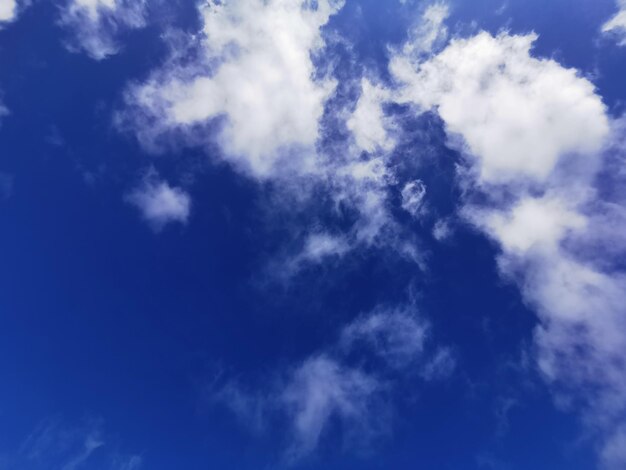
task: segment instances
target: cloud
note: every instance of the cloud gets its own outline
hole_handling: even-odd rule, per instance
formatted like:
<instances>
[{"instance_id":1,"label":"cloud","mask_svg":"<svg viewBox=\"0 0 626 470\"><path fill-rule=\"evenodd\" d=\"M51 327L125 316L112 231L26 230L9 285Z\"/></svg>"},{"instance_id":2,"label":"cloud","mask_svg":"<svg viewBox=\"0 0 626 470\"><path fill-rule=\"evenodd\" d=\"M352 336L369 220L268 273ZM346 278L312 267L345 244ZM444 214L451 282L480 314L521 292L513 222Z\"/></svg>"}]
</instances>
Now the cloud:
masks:
<instances>
[{"instance_id":1,"label":"cloud","mask_svg":"<svg viewBox=\"0 0 626 470\"><path fill-rule=\"evenodd\" d=\"M445 42L448 36L448 31L445 22L450 15L449 7L446 3L440 2L427 6L415 27L409 33L410 38L404 45L402 51L402 55L415 61L419 61L433 52Z\"/></svg>"},{"instance_id":2,"label":"cloud","mask_svg":"<svg viewBox=\"0 0 626 470\"><path fill-rule=\"evenodd\" d=\"M314 453L335 422L340 422L343 445L357 451L367 447L376 439L387 435L391 429L392 406L390 397L396 387L408 380L417 379L423 383L449 377L457 363L450 349L433 347L430 325L417 315L415 307L410 304L395 307L380 307L355 319L343 328L336 343L313 353L296 366L281 372L268 389L260 394L250 394L238 384L229 382L212 394L213 400L228 407L240 419L257 432L266 430L266 423L277 415L286 423L289 439L285 456L289 462L300 460Z\"/></svg>"},{"instance_id":3,"label":"cloud","mask_svg":"<svg viewBox=\"0 0 626 470\"><path fill-rule=\"evenodd\" d=\"M191 205L191 200L189 195L183 190L177 187L172 187L166 182L160 179L155 171L150 171L144 178L140 186L129 193L125 199L130 203L136 206L141 212L144 219L156 230L160 230L167 224L174 222L186 223L190 213Z\"/></svg>"},{"instance_id":4,"label":"cloud","mask_svg":"<svg viewBox=\"0 0 626 470\"><path fill-rule=\"evenodd\" d=\"M10 111L0 100L0 125L3 118L7 116L10 115Z\"/></svg>"},{"instance_id":5,"label":"cloud","mask_svg":"<svg viewBox=\"0 0 626 470\"><path fill-rule=\"evenodd\" d=\"M280 398L286 408L294 435L294 441L288 453L290 459L298 459L312 452L318 445L323 431L333 418L338 418L349 433L357 433L359 441L365 440L376 431L381 422L371 413L383 385L377 379L356 369L343 366L333 359L323 355L310 358L294 371Z\"/></svg>"},{"instance_id":6,"label":"cloud","mask_svg":"<svg viewBox=\"0 0 626 470\"><path fill-rule=\"evenodd\" d=\"M603 230L601 220L623 221L622 208L626 198L607 200L596 187L598 175L603 174L603 185L620 187L624 179L623 152L623 146L611 152L607 151L614 134L622 128L607 116L606 108L591 83L574 70L565 68L553 60L532 57L531 49L537 35L516 36L505 33L495 36L482 32L470 38L454 40L438 54L416 63L402 54L396 54L391 61L391 71L400 85L399 100L412 104L422 111L435 110L443 120L451 143L463 152L466 166L460 168L459 177L465 191L461 216L487 234L499 245L498 266L502 275L518 285L526 303L537 312L540 322L535 333L535 355L539 369L557 394L577 404L590 428L597 431L605 443L602 459L606 462L617 459L614 442L619 441L626 411L626 311L626 274L610 260L620 244L626 248L615 234L618 230ZM610 163L615 169L606 173L605 169Z\"/></svg>"},{"instance_id":7,"label":"cloud","mask_svg":"<svg viewBox=\"0 0 626 470\"><path fill-rule=\"evenodd\" d=\"M388 93L381 85L359 78L353 81L361 84L362 92L357 101L342 102L337 92L323 28L342 5L341 1L236 0L231 2L207 2L199 7L202 29L196 34L177 33L166 36L171 50L170 57L143 82L128 86L125 99L126 107L116 117L119 128L133 132L146 149L156 152L189 146L203 148L215 159L227 161L239 172L259 182L271 182L286 204L271 206L274 213L280 208L287 212L325 211L324 224L315 224L305 233L299 225L295 230L294 241L287 253L280 253L283 266L270 269L283 277L295 274L307 265L330 261L358 249L384 246L417 263L423 262L414 235L404 231L394 218L391 210L394 172L390 158L395 142L389 135L391 123L383 109ZM331 139L326 135L345 131L345 138ZM337 119L336 125L328 122Z\"/></svg>"},{"instance_id":8,"label":"cloud","mask_svg":"<svg viewBox=\"0 0 626 470\"><path fill-rule=\"evenodd\" d=\"M616 470L623 469L626 465L626 428L620 428L607 444L603 450L601 456L604 466L609 470Z\"/></svg>"},{"instance_id":9,"label":"cloud","mask_svg":"<svg viewBox=\"0 0 626 470\"><path fill-rule=\"evenodd\" d=\"M426 194L426 185L420 180L407 182L401 192L402 202L402 208L415 217L418 217L425 212L424 201Z\"/></svg>"},{"instance_id":10,"label":"cloud","mask_svg":"<svg viewBox=\"0 0 626 470\"><path fill-rule=\"evenodd\" d=\"M16 20L20 9L21 4L20 6L17 0L3 0L0 4L0 29L4 23L8 23Z\"/></svg>"},{"instance_id":11,"label":"cloud","mask_svg":"<svg viewBox=\"0 0 626 470\"><path fill-rule=\"evenodd\" d=\"M59 24L70 31L71 37L67 42L67 48L72 52L84 52L94 60L101 60L118 53L121 47L118 40L119 34L125 30L135 29L144 27L146 23L146 0L68 0L67 4L61 9Z\"/></svg>"},{"instance_id":12,"label":"cloud","mask_svg":"<svg viewBox=\"0 0 626 470\"><path fill-rule=\"evenodd\" d=\"M620 0L618 3L619 11L609 20L602 26L602 32L607 35L614 37L620 46L626 46L626 1Z\"/></svg>"},{"instance_id":13,"label":"cloud","mask_svg":"<svg viewBox=\"0 0 626 470\"><path fill-rule=\"evenodd\" d=\"M24 441L21 446L20 453L27 461L50 468L57 467L63 470L75 470L83 467L94 452L105 445L102 436L100 422L89 421L79 426L67 426L57 419L49 419L41 422L33 432Z\"/></svg>"},{"instance_id":14,"label":"cloud","mask_svg":"<svg viewBox=\"0 0 626 470\"><path fill-rule=\"evenodd\" d=\"M163 134L180 132L192 140L194 132L209 134L207 124L220 122L217 140L226 159L253 176L263 178L280 171L279 163L302 170L313 155L325 102L335 88L334 80L317 78L312 56L324 46L321 29L342 4L336 0L321 0L317 2L282 0L237 0L230 2L218 2L210 0L200 7L203 26L201 34L187 38L198 49L193 63L178 61L178 53L146 82L130 89L126 97L131 109L131 120L140 140L150 148ZM202 135L197 139L211 141L210 135Z\"/></svg>"},{"instance_id":15,"label":"cloud","mask_svg":"<svg viewBox=\"0 0 626 470\"><path fill-rule=\"evenodd\" d=\"M116 456L113 460L113 462L111 466L111 470L140 470L143 466L143 457L136 455L132 455L128 456Z\"/></svg>"},{"instance_id":16,"label":"cloud","mask_svg":"<svg viewBox=\"0 0 626 470\"><path fill-rule=\"evenodd\" d=\"M462 136L467 152L477 160L476 169L481 183L499 183L526 178L537 181L544 181L554 169L560 156L571 153L589 154L599 151L609 132L609 124L602 101L595 93L594 86L574 70L564 68L553 60L533 58L530 52L537 35L516 36L503 33L495 37L484 31L468 39L455 39L440 53L417 66L405 54L397 54L392 57L390 68L397 81L403 86L398 100L413 103L424 110L435 109L444 121L449 134Z\"/></svg>"},{"instance_id":17,"label":"cloud","mask_svg":"<svg viewBox=\"0 0 626 470\"><path fill-rule=\"evenodd\" d=\"M389 150L393 147L393 143L388 135L387 128L389 125L389 119L386 119L383 108L383 103L389 100L389 92L386 88L372 84L368 79L363 79L361 85L362 89L362 93L357 103L355 110L347 122L348 129L353 133L356 143L360 150L372 153L380 149L385 150Z\"/></svg>"},{"instance_id":18,"label":"cloud","mask_svg":"<svg viewBox=\"0 0 626 470\"><path fill-rule=\"evenodd\" d=\"M410 365L421 359L428 333L428 325L414 314L410 308L404 307L390 310L384 308L357 319L344 329L341 336L341 344L344 349L348 350L360 345L372 350L375 354L381 357L393 368L400 369Z\"/></svg>"}]
</instances>

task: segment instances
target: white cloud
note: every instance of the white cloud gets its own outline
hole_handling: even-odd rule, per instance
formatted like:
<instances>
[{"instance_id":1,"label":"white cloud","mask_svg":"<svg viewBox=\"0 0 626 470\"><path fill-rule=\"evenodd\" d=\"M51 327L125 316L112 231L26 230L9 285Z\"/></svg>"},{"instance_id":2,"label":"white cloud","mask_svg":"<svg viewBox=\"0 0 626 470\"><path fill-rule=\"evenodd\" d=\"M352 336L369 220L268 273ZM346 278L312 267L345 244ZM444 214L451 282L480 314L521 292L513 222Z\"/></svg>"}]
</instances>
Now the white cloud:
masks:
<instances>
[{"instance_id":1,"label":"white cloud","mask_svg":"<svg viewBox=\"0 0 626 470\"><path fill-rule=\"evenodd\" d=\"M279 278L299 271L305 264L327 261L360 248L386 246L419 264L421 257L412 236L404 234L390 212L390 182L394 177L388 156L395 142L388 135L389 123L381 107L389 92L367 80L362 81L363 92L355 106L354 113L348 113L351 103L340 109L328 109L338 104L329 101L335 91L335 81L316 67L313 58L325 49L325 37L321 29L344 3L337 0L322 0L317 2L285 0L235 0L231 2L208 1L199 8L203 29L196 35L170 34L171 57L144 82L129 87L126 94L126 109L118 115L117 125L132 131L147 149L159 152L170 146L196 146L210 149L211 157L224 159L245 175L263 181L272 180L284 193L283 199L290 201L287 211L296 211L316 197L311 192L322 191L335 216L341 207L357 214L350 228L327 225L314 229L302 240L302 231L298 230L298 253L282 253L283 266L272 271L281 273ZM353 130L354 140L326 146L319 125L325 111L345 120L345 125ZM372 152L365 156L357 147Z\"/></svg>"},{"instance_id":2,"label":"white cloud","mask_svg":"<svg viewBox=\"0 0 626 470\"><path fill-rule=\"evenodd\" d=\"M380 86L373 84L367 79L363 79L361 85L362 89L362 93L357 103L355 110L347 122L348 129L353 133L357 146L362 150L368 152L374 152L379 149L388 150L393 147L393 143L390 139L387 132L387 128L389 125L384 113L383 106L384 101L389 101L390 95L388 90Z\"/></svg>"},{"instance_id":3,"label":"white cloud","mask_svg":"<svg viewBox=\"0 0 626 470\"><path fill-rule=\"evenodd\" d=\"M619 468L621 455L616 449L621 437L626 409L626 311L626 274L612 265L612 253L623 253L626 247L617 232L622 225L624 200L604 201L594 186L596 174L610 158L606 148L611 138L611 126L617 132L624 127L611 121L593 85L575 70L565 68L553 60L532 57L531 49L537 35L516 36L505 33L495 36L483 32L466 39L455 39L438 54L418 61L404 53L395 54L389 67L400 85L399 100L413 104L422 111L435 110L443 119L451 141L463 151L469 167L459 172L466 203L460 214L486 233L499 244L498 266L503 276L517 284L527 304L537 312L540 322L535 334L535 348L538 367L557 392L568 396L578 404L584 419L606 441L602 458L609 468ZM624 179L623 157L606 177L619 186ZM623 154L623 146L612 153ZM613 228L604 227L610 220Z\"/></svg>"},{"instance_id":4,"label":"white cloud","mask_svg":"<svg viewBox=\"0 0 626 470\"><path fill-rule=\"evenodd\" d=\"M590 154L598 151L609 133L609 124L602 101L595 93L594 86L574 70L564 68L553 60L533 58L530 52L537 35L514 36L503 33L496 37L484 32L468 39L454 39L442 52L416 67L413 61L401 54L394 55L390 65L393 75L403 86L399 99L416 104L425 110L436 109L450 133L462 136L470 154L478 159L477 166L480 183L501 183L526 177L538 181L545 181L554 170L560 157L570 153Z\"/></svg>"},{"instance_id":5,"label":"white cloud","mask_svg":"<svg viewBox=\"0 0 626 470\"><path fill-rule=\"evenodd\" d=\"M434 225L432 230L432 234L435 240L442 242L450 238L453 232L450 221L447 219L438 219Z\"/></svg>"},{"instance_id":6,"label":"white cloud","mask_svg":"<svg viewBox=\"0 0 626 470\"><path fill-rule=\"evenodd\" d=\"M297 366L283 373L268 392L257 394L246 393L239 384L228 383L211 396L214 400L229 407L237 417L257 431L263 429L269 415L277 414L287 420L289 441L286 457L292 462L306 457L315 451L334 421L340 421L343 445L359 450L390 431L392 410L390 395L403 379L418 379L423 382L441 379L450 376L455 366L454 356L448 348L433 348L429 325L418 316L413 304L394 307L380 307L355 319L342 330L336 343L312 354Z\"/></svg>"},{"instance_id":7,"label":"white cloud","mask_svg":"<svg viewBox=\"0 0 626 470\"><path fill-rule=\"evenodd\" d=\"M60 24L69 30L72 36L67 43L68 49L73 52L83 51L95 60L101 60L118 53L121 47L118 41L118 36L121 31L140 28L146 25L146 0L69 0L61 11Z\"/></svg>"},{"instance_id":8,"label":"white cloud","mask_svg":"<svg viewBox=\"0 0 626 470\"><path fill-rule=\"evenodd\" d=\"M188 194L183 190L176 187L172 187L166 182L161 180L153 170L146 175L141 185L126 196L126 200L137 207L141 212L145 220L149 222L156 230L160 230L169 223L174 222L186 223L190 213L191 205L191 200Z\"/></svg>"},{"instance_id":9,"label":"white cloud","mask_svg":"<svg viewBox=\"0 0 626 470\"><path fill-rule=\"evenodd\" d=\"M343 348L348 350L360 344L365 345L377 355L381 357L393 368L403 368L416 363L421 358L429 331L427 324L415 315L412 308L403 307L396 309L380 309L357 319L344 329L341 336L341 344Z\"/></svg>"},{"instance_id":10,"label":"white cloud","mask_svg":"<svg viewBox=\"0 0 626 470\"><path fill-rule=\"evenodd\" d=\"M359 439L364 439L377 429L377 418L372 415L373 402L383 386L377 379L358 370L343 366L335 360L323 355L311 357L295 370L281 397L285 405L293 427L294 442L288 456L293 459L298 459L312 452L318 445L323 431L331 419L336 418L341 420L345 429L359 434Z\"/></svg>"},{"instance_id":11,"label":"white cloud","mask_svg":"<svg viewBox=\"0 0 626 470\"><path fill-rule=\"evenodd\" d=\"M0 27L3 22L10 22L15 20L18 13L18 9L17 0L2 0L0 3Z\"/></svg>"},{"instance_id":12,"label":"white cloud","mask_svg":"<svg viewBox=\"0 0 626 470\"><path fill-rule=\"evenodd\" d=\"M504 250L511 253L524 254L534 248L553 251L558 249L558 245L570 230L583 229L587 223L586 218L577 212L575 207L569 207L567 202L552 196L545 196L541 198L525 197L517 201L513 207L501 211L489 209L483 214L479 211L470 213L470 208L465 209L466 216L481 224L501 243Z\"/></svg>"},{"instance_id":13,"label":"white cloud","mask_svg":"<svg viewBox=\"0 0 626 470\"><path fill-rule=\"evenodd\" d=\"M448 5L442 2L431 4L426 8L417 24L409 33L410 40L405 43L402 52L404 56L414 61L418 61L433 52L445 42L448 36L448 31L445 22L450 13Z\"/></svg>"},{"instance_id":14,"label":"white cloud","mask_svg":"<svg viewBox=\"0 0 626 470\"><path fill-rule=\"evenodd\" d=\"M619 0L619 11L608 21L602 26L602 32L613 36L617 39L620 46L626 46L626 0Z\"/></svg>"},{"instance_id":15,"label":"white cloud","mask_svg":"<svg viewBox=\"0 0 626 470\"><path fill-rule=\"evenodd\" d=\"M402 208L415 217L418 217L425 212L424 199L426 195L426 185L420 180L407 183L402 190L401 194L402 200Z\"/></svg>"},{"instance_id":16,"label":"white cloud","mask_svg":"<svg viewBox=\"0 0 626 470\"><path fill-rule=\"evenodd\" d=\"M265 177L275 174L285 165L304 172L307 158L314 157L318 133L318 124L323 112L325 102L336 86L332 80L315 78L316 71L311 57L324 45L320 29L340 6L340 1L322 0L316 2L285 0L237 0L222 3L210 0L201 7L203 29L200 37L192 36L191 41L201 41L199 56L193 65L181 65L174 59L145 83L132 89L128 95L129 104L134 108L134 124L141 141L150 146L163 134L176 131L191 134L201 126L223 117L226 121L221 125L218 140L226 158L254 176Z\"/></svg>"}]
</instances>

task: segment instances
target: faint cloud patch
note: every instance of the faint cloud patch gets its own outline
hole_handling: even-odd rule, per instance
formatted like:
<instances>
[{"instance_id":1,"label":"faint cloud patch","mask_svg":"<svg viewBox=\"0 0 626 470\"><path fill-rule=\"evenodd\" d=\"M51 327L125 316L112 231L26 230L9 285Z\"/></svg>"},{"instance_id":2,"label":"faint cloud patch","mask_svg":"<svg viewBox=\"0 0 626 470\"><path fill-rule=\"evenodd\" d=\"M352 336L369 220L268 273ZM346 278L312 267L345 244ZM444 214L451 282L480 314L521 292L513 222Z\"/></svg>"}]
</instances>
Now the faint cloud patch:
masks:
<instances>
[{"instance_id":1,"label":"faint cloud patch","mask_svg":"<svg viewBox=\"0 0 626 470\"><path fill-rule=\"evenodd\" d=\"M162 230L166 225L176 222L184 224L187 222L191 208L191 198L185 191L180 188L170 186L167 182L162 180L152 168L147 173L140 185L125 196L125 200L139 209L144 219L157 231Z\"/></svg>"},{"instance_id":2,"label":"faint cloud patch","mask_svg":"<svg viewBox=\"0 0 626 470\"><path fill-rule=\"evenodd\" d=\"M240 384L230 381L219 387L213 386L210 397L214 402L225 405L244 423L257 432L268 432L269 424L278 418L290 431L284 457L290 464L301 460L314 453L338 421L341 425L343 446L357 452L366 451L377 439L385 437L391 432L393 411L391 397L399 383L406 379L419 379L422 383L449 377L457 364L450 349L432 347L430 326L416 314L412 305L395 308L381 307L370 313L357 318L343 329L336 343L312 354L296 366L281 372L264 393L249 393Z\"/></svg>"}]
</instances>

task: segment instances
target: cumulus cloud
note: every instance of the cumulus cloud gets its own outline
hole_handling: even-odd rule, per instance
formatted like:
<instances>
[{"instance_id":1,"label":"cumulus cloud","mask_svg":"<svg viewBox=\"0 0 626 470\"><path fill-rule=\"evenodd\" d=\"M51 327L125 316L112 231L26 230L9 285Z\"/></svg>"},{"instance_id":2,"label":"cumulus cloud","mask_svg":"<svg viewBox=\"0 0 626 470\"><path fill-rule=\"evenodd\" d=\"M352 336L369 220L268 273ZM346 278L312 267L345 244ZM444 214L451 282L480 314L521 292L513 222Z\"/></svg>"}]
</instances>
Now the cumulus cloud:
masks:
<instances>
[{"instance_id":1,"label":"cumulus cloud","mask_svg":"<svg viewBox=\"0 0 626 470\"><path fill-rule=\"evenodd\" d=\"M461 212L463 218L481 229L500 245L498 265L502 275L518 284L525 300L539 314L540 322L535 334L536 357L539 368L556 392L582 404L584 419L604 436L606 444L602 457L605 462L620 461L614 443L619 441L626 407L626 311L626 274L611 265L608 247L618 242L613 232L603 231L597 222L606 217L619 218L621 201L605 201L595 186L596 177L610 158L606 152L613 126L593 85L574 70L565 68L553 60L533 57L530 50L537 35L516 36L505 33L495 36L482 32L470 38L453 40L442 52L417 64L402 54L393 56L390 67L400 86L399 99L423 110L435 110L444 122L452 144L462 151L469 167L459 172L465 189L465 205ZM622 169L611 173L609 180L623 181Z\"/></svg>"},{"instance_id":2,"label":"cumulus cloud","mask_svg":"<svg viewBox=\"0 0 626 470\"><path fill-rule=\"evenodd\" d=\"M166 225L173 222L186 223L190 213L191 205L191 200L189 195L185 191L180 188L171 186L166 182L160 179L155 171L150 171L143 180L140 186L132 191L126 196L126 200L137 207L141 212L144 219L156 230L160 230Z\"/></svg>"},{"instance_id":3,"label":"cumulus cloud","mask_svg":"<svg viewBox=\"0 0 626 470\"><path fill-rule=\"evenodd\" d=\"M146 23L146 0L68 0L67 4L62 8L59 23L70 32L71 37L67 42L68 49L73 52L84 52L95 60L101 60L118 53L121 47L118 37L122 31L144 27Z\"/></svg>"},{"instance_id":4,"label":"cumulus cloud","mask_svg":"<svg viewBox=\"0 0 626 470\"><path fill-rule=\"evenodd\" d=\"M4 0L0 5L0 25L5 22L10 22L14 20L17 16L17 12L18 6L16 0Z\"/></svg>"},{"instance_id":5,"label":"cumulus cloud","mask_svg":"<svg viewBox=\"0 0 626 470\"><path fill-rule=\"evenodd\" d=\"M554 60L532 58L531 49L537 35L514 36L504 33L495 37L485 32L467 39L455 39L439 54L417 66L406 55L398 54L391 59L390 69L402 87L399 100L416 104L424 110L435 109L444 121L450 134L462 136L468 153L477 159L477 170L482 183L501 183L526 177L533 180L543 181L549 176L561 156L570 153L594 153L600 149L609 132L609 124L602 101L595 93L594 86L574 70L564 68Z\"/></svg>"},{"instance_id":6,"label":"cumulus cloud","mask_svg":"<svg viewBox=\"0 0 626 470\"><path fill-rule=\"evenodd\" d=\"M236 0L231 2L206 1L199 8L202 27L198 34L174 34L167 37L172 50L170 58L145 81L128 87L125 108L115 120L121 128L134 132L144 147L157 152L169 147L190 146L209 149L212 158L221 158L245 175L261 182L271 181L284 192L281 198L291 202L284 210L294 212L313 205L318 212L321 204L327 204L327 222L304 235L300 228L293 252L281 254L285 266L274 270L288 276L310 263L318 263L344 255L358 248L386 246L410 260L421 263L421 257L413 236L403 233L391 214L391 181L396 177L388 157L395 143L389 134L391 123L382 108L390 93L380 85L365 79L361 81L362 92L356 103L336 104L336 82L329 71L315 66L327 43L323 28L342 5L341 1ZM328 146L323 126L328 113L342 121L332 128L345 126L352 136ZM346 212L359 214L346 229Z\"/></svg>"},{"instance_id":7,"label":"cumulus cloud","mask_svg":"<svg viewBox=\"0 0 626 470\"><path fill-rule=\"evenodd\" d=\"M313 155L325 102L334 89L335 83L330 79L317 78L312 56L324 46L321 28L342 4L336 0L322 0L317 2L282 0L237 0L230 2L219 2L210 0L200 7L203 24L202 33L189 39L200 42L198 55L192 65L183 64L174 58L148 80L129 91L126 99L135 112L131 118L142 142L150 147L161 135L176 131L191 134L200 127L202 132L207 132L206 124L223 118L217 138L226 158L254 176L267 177L280 169L277 165L279 161L290 166L307 166L303 159Z\"/></svg>"},{"instance_id":8,"label":"cumulus cloud","mask_svg":"<svg viewBox=\"0 0 626 470\"><path fill-rule=\"evenodd\" d=\"M620 46L626 46L626 1L620 0L618 5L620 10L609 20L602 26L602 33L612 36L616 38Z\"/></svg>"}]
</instances>

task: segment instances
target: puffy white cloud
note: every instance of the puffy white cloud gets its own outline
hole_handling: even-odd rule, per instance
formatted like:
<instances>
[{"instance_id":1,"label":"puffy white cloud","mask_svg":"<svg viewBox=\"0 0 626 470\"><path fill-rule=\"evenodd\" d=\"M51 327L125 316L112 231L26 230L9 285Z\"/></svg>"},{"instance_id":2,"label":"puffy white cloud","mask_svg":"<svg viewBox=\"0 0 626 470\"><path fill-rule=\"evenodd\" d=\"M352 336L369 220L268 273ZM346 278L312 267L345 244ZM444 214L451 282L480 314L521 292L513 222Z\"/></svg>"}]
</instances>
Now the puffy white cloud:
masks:
<instances>
[{"instance_id":1,"label":"puffy white cloud","mask_svg":"<svg viewBox=\"0 0 626 470\"><path fill-rule=\"evenodd\" d=\"M154 171L150 171L144 179L141 185L126 196L126 200L137 207L141 212L145 220L153 226L156 230L160 230L169 223L174 222L186 223L191 209L191 200L188 194L183 190L176 187L172 187L166 182L161 180Z\"/></svg>"},{"instance_id":2,"label":"puffy white cloud","mask_svg":"<svg viewBox=\"0 0 626 470\"><path fill-rule=\"evenodd\" d=\"M470 213L471 209L466 208L466 215L476 222L480 222L502 245L503 249L510 253L524 254L535 248L552 251L558 249L558 244L564 239L566 234L571 230L584 228L587 222L586 218L577 212L575 207L569 207L565 201L552 196L545 196L541 198L526 197L517 201L513 207L502 210L487 209L483 215L480 211Z\"/></svg>"},{"instance_id":3,"label":"puffy white cloud","mask_svg":"<svg viewBox=\"0 0 626 470\"><path fill-rule=\"evenodd\" d=\"M17 0L3 0L0 4L0 27L3 22L10 22L16 19L18 10Z\"/></svg>"},{"instance_id":4,"label":"puffy white cloud","mask_svg":"<svg viewBox=\"0 0 626 470\"><path fill-rule=\"evenodd\" d=\"M626 246L616 233L622 225L624 200L604 200L594 186L597 174L611 158L606 150L611 138L611 126L618 132L622 127L609 119L605 107L592 84L575 70L565 68L553 60L532 57L531 49L537 35L516 36L505 33L495 36L483 32L466 39L455 39L438 54L417 61L404 52L395 54L389 66L400 87L398 100L414 104L421 111L435 110L444 121L450 140L462 150L469 168L459 171L466 200L460 215L489 235L499 245L498 265L502 275L518 285L525 301L537 312L540 321L535 334L535 350L538 367L557 392L579 403L585 421L606 440L601 458L611 468L619 468L622 456L616 449L621 437L626 409L626 274L612 265L612 253L623 253ZM614 169L604 176L618 185L623 184L625 167L619 157ZM612 152L623 155L623 147ZM605 228L610 219L613 228Z\"/></svg>"},{"instance_id":5,"label":"puffy white cloud","mask_svg":"<svg viewBox=\"0 0 626 470\"><path fill-rule=\"evenodd\" d=\"M454 39L442 52L417 66L409 57L399 53L392 58L390 66L393 75L403 86L399 99L416 104L425 110L436 109L450 133L462 136L468 152L478 160L477 167L480 181L486 183L500 183L525 178L544 182L554 170L560 157L570 153L592 154L600 149L609 132L609 124L602 101L595 93L594 86L574 70L564 68L553 60L533 58L530 52L537 35L516 36L503 33L496 37L484 32L467 39Z\"/></svg>"},{"instance_id":6,"label":"puffy white cloud","mask_svg":"<svg viewBox=\"0 0 626 470\"><path fill-rule=\"evenodd\" d=\"M358 214L350 228L331 226L317 227L302 241L302 230L298 229L298 253L281 255L285 265L272 271L283 275L297 272L307 263L317 263L348 253L353 249L384 245L419 263L421 258L413 240L403 234L390 213L390 181L394 178L388 155L395 142L388 135L389 122L381 108L390 93L368 80L362 80L362 93L352 113L333 102L335 81L316 67L313 57L326 47L322 28L342 5L342 1L235 0L231 2L206 1L199 8L203 29L196 35L176 34L169 36L172 56L144 82L129 87L126 94L126 108L117 117L119 127L132 131L146 148L156 152L172 146L195 146L210 149L211 156L224 159L246 175L262 181L271 180L282 189L290 205L286 210L296 211L308 202L307 195L311 190L323 193L335 216L341 207ZM320 122L326 112L344 120L355 140L325 145ZM361 149L371 153L363 156ZM320 233L332 234L321 238Z\"/></svg>"},{"instance_id":7,"label":"puffy white cloud","mask_svg":"<svg viewBox=\"0 0 626 470\"><path fill-rule=\"evenodd\" d=\"M342 4L336 0L321 0L316 2L285 0L236 0L229 2L219 2L210 0L200 7L204 26L200 37L190 38L201 41L199 56L193 65L184 65L174 59L145 83L132 89L128 95L129 104L135 109L134 123L141 141L150 146L159 136L174 131L192 133L198 126L223 118L218 140L226 158L256 177L267 177L281 170L279 163L305 171L306 160L314 156L319 132L318 126L326 101L336 85L332 80L315 78L316 72L312 57L324 44L320 29Z\"/></svg>"},{"instance_id":8,"label":"puffy white cloud","mask_svg":"<svg viewBox=\"0 0 626 470\"><path fill-rule=\"evenodd\" d=\"M68 49L73 52L83 51L95 60L101 60L118 53L121 47L117 38L119 33L124 30L145 27L146 0L69 0L61 11L60 24L69 30L72 36L67 43Z\"/></svg>"},{"instance_id":9,"label":"puffy white cloud","mask_svg":"<svg viewBox=\"0 0 626 470\"><path fill-rule=\"evenodd\" d=\"M626 0L619 0L619 11L609 20L602 26L602 32L613 36L617 39L620 46L626 46Z\"/></svg>"}]
</instances>

